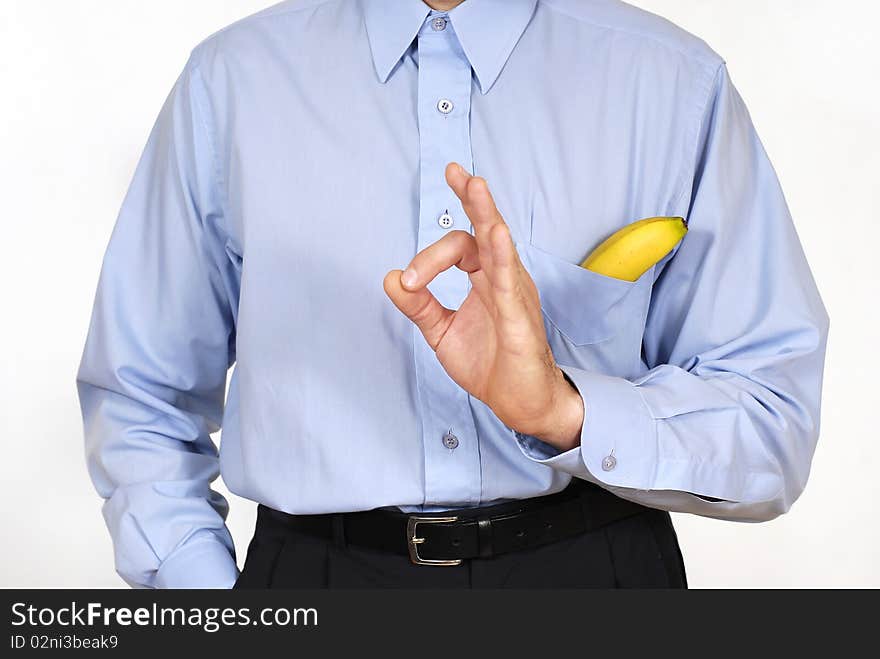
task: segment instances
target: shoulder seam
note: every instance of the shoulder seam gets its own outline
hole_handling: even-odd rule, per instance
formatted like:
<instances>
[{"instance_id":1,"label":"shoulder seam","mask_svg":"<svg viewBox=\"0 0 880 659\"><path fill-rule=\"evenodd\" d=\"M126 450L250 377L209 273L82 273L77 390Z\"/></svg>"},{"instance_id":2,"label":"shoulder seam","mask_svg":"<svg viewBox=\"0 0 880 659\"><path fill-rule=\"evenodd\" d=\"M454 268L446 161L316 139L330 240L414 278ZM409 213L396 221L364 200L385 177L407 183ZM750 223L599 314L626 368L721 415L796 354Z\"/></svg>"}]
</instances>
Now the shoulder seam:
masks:
<instances>
[{"instance_id":1,"label":"shoulder seam","mask_svg":"<svg viewBox=\"0 0 880 659\"><path fill-rule=\"evenodd\" d=\"M692 123L692 127L685 141L685 156L679 177L678 192L675 196L673 204L677 206L688 192L688 182L693 183L693 177L688 174L696 167L697 156L700 146L698 142L703 126L707 120L707 113L710 104L715 97L715 93L720 75L727 65L722 61L715 68L710 76L706 76L701 82L701 90L703 94L703 100L698 107L697 120ZM683 216L687 216L686 209L683 209Z\"/></svg>"},{"instance_id":2,"label":"shoulder seam","mask_svg":"<svg viewBox=\"0 0 880 659\"><path fill-rule=\"evenodd\" d=\"M340 0L312 0L306 4L290 7L284 10L272 11L273 6L268 7L261 11L241 18L222 28L210 34L203 39L193 48L193 52L202 49L207 43L233 29L239 26L252 22L257 22L297 13L316 8Z\"/></svg>"},{"instance_id":3,"label":"shoulder seam","mask_svg":"<svg viewBox=\"0 0 880 659\"><path fill-rule=\"evenodd\" d=\"M189 61L190 76L193 80L193 84L198 84L205 98L202 98L200 93L193 93L194 108L199 117L201 125L207 136L211 146L212 166L215 179L215 184L218 188L219 202L224 224L227 220L228 210L228 187L227 178L221 164L218 135L208 117L209 113L204 100L210 96L210 91L200 69L199 62L191 57ZM198 83L195 83L195 78L198 78Z\"/></svg>"},{"instance_id":4,"label":"shoulder seam","mask_svg":"<svg viewBox=\"0 0 880 659\"><path fill-rule=\"evenodd\" d=\"M703 57L694 49L690 50L678 47L650 33L601 22L591 18L577 15L563 9L550 0L538 0L540 4L557 13L577 21L615 32L619 32L633 36L642 37L679 54L691 56L711 67L715 64L712 57ZM707 45L706 47L713 53L717 59L723 62L723 58ZM700 40L698 36L692 35L696 39Z\"/></svg>"}]
</instances>

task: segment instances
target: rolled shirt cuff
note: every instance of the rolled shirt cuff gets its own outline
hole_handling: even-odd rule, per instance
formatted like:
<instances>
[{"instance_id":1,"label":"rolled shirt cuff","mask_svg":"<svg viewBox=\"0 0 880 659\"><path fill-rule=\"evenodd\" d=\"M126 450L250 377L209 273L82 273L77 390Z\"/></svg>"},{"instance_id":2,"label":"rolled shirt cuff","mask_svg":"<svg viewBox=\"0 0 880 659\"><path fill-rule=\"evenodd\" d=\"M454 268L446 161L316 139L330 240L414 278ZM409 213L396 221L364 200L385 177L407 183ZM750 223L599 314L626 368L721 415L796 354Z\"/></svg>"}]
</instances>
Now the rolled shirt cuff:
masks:
<instances>
[{"instance_id":1,"label":"rolled shirt cuff","mask_svg":"<svg viewBox=\"0 0 880 659\"><path fill-rule=\"evenodd\" d=\"M156 574L155 581L156 588L163 589L231 589L239 575L235 559L225 544L215 536L211 535L195 539L182 545L162 562Z\"/></svg>"}]
</instances>

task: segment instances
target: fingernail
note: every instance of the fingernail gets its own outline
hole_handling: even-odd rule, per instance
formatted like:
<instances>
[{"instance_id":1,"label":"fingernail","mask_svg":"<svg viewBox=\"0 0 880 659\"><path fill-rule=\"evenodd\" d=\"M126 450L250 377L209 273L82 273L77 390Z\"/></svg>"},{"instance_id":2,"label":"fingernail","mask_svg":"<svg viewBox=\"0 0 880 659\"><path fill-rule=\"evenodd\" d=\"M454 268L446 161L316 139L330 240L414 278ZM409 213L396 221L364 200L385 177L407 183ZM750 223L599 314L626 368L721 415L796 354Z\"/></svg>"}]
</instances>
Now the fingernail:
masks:
<instances>
[{"instance_id":1,"label":"fingernail","mask_svg":"<svg viewBox=\"0 0 880 659\"><path fill-rule=\"evenodd\" d=\"M415 270L411 268L407 268L401 276L401 280L402 284L406 287L410 287L414 286L417 280L417 274Z\"/></svg>"},{"instance_id":2,"label":"fingernail","mask_svg":"<svg viewBox=\"0 0 880 659\"><path fill-rule=\"evenodd\" d=\"M467 176L468 175L465 169L459 164L457 164L458 169L459 173L463 176Z\"/></svg>"}]
</instances>

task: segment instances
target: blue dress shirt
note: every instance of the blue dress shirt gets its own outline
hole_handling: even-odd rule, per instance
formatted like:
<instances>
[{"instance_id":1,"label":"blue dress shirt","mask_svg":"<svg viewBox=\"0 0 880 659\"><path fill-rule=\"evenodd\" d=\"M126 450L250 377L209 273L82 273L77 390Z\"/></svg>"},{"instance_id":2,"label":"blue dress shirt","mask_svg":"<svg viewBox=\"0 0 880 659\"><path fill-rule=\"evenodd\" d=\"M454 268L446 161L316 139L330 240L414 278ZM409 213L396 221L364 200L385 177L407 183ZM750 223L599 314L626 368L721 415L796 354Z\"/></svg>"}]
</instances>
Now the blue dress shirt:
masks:
<instances>
[{"instance_id":1,"label":"blue dress shirt","mask_svg":"<svg viewBox=\"0 0 880 659\"><path fill-rule=\"evenodd\" d=\"M787 511L805 486L818 434L821 381L828 322L776 177L722 59L701 41L657 17L614 0L468 0L448 13L432 11L420 0L302 0L283 2L216 33L194 48L149 137L107 248L77 382L85 428L87 462L114 542L117 570L130 585L144 587L231 586L237 574L225 500L209 487L220 471L231 492L289 513L320 513L394 506L406 511L433 511L555 493L576 476L648 506L732 520L761 521ZM454 160L487 179L541 296L548 339L557 361L582 394L586 410L581 447L563 453L508 428L449 378L419 332L384 295L382 277L452 230L471 228L461 205L444 181L444 167ZM687 217L691 230L679 248L633 284L586 271L577 264L606 237L634 220L661 215ZM469 277L455 268L439 276L430 288L445 306L456 307L468 293ZM209 435L223 428L219 452Z\"/></svg>"}]
</instances>

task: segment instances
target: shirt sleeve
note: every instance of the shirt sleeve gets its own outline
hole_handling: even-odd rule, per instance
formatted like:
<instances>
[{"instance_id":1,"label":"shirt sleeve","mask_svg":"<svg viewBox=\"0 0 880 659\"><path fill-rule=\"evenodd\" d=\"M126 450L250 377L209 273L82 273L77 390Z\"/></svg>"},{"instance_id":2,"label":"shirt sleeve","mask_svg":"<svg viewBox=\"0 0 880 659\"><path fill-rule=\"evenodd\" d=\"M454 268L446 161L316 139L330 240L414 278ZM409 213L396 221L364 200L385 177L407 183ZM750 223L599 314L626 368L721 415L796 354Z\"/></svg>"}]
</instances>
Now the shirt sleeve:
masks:
<instances>
[{"instance_id":1,"label":"shirt sleeve","mask_svg":"<svg viewBox=\"0 0 880 659\"><path fill-rule=\"evenodd\" d=\"M532 437L517 434L518 445L528 458L600 485L622 497L652 507L738 521L766 521L788 511L805 487L819 432L820 394L829 321L797 236L777 178L743 102L722 64L702 119L686 204L690 232L655 281L643 342L644 375L630 380L559 364L584 398L585 416L580 447L561 453Z\"/></svg>"},{"instance_id":2,"label":"shirt sleeve","mask_svg":"<svg viewBox=\"0 0 880 659\"><path fill-rule=\"evenodd\" d=\"M226 527L227 501L209 486L219 473L218 451L210 436L221 426L227 372L235 357L235 321L239 285L235 264L227 254L216 153L208 115L208 96L193 54L159 113L125 198L105 252L88 333L77 376L77 386L84 425L86 458L90 476L104 502L103 514L113 540L117 572L133 587L162 588L229 588L238 576L232 539Z\"/></svg>"}]
</instances>

